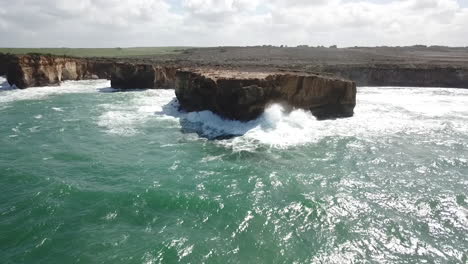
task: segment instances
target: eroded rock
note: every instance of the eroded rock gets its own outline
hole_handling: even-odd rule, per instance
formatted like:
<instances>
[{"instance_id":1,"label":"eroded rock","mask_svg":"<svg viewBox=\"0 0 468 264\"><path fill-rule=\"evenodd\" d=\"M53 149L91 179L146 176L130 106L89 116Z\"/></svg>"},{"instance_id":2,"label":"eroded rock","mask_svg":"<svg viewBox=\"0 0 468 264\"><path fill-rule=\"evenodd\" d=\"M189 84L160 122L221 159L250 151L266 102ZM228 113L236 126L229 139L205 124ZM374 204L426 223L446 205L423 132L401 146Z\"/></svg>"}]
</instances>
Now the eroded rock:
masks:
<instances>
[{"instance_id":1,"label":"eroded rock","mask_svg":"<svg viewBox=\"0 0 468 264\"><path fill-rule=\"evenodd\" d=\"M0 76L6 75L7 73L8 67L11 61L14 57L13 55L0 53Z\"/></svg>"},{"instance_id":2,"label":"eroded rock","mask_svg":"<svg viewBox=\"0 0 468 264\"><path fill-rule=\"evenodd\" d=\"M245 121L257 118L270 103L282 103L292 107L310 110L318 119L352 116L356 101L356 86L354 82L335 78L304 73L253 72L209 70L194 70L187 69L176 72L176 95L183 110L190 111L198 111L209 110L229 119Z\"/></svg>"},{"instance_id":3,"label":"eroded rock","mask_svg":"<svg viewBox=\"0 0 468 264\"><path fill-rule=\"evenodd\" d=\"M324 67L322 70L340 77L351 79L356 82L358 86L389 86L412 87L440 87L463 88L468 88L468 71L466 68L458 67L431 65L420 66L408 65L374 65L370 66L362 65L337 65Z\"/></svg>"},{"instance_id":4,"label":"eroded rock","mask_svg":"<svg viewBox=\"0 0 468 264\"><path fill-rule=\"evenodd\" d=\"M111 87L119 89L126 89L149 88L153 88L156 76L155 68L151 65L140 65L124 63L114 65L114 69L111 75Z\"/></svg>"},{"instance_id":5,"label":"eroded rock","mask_svg":"<svg viewBox=\"0 0 468 264\"><path fill-rule=\"evenodd\" d=\"M175 81L176 67L166 67L148 64L119 63L116 63L111 75L111 87L119 89L150 89L159 88L157 89L166 88L174 88Z\"/></svg>"},{"instance_id":6,"label":"eroded rock","mask_svg":"<svg viewBox=\"0 0 468 264\"><path fill-rule=\"evenodd\" d=\"M50 86L59 85L62 81L71 80L76 80L100 78L109 78L113 64L108 62L92 61L87 59L63 57L38 55L20 55L18 56L13 56L9 62L7 72L7 79L10 84L22 89L30 87Z\"/></svg>"}]
</instances>

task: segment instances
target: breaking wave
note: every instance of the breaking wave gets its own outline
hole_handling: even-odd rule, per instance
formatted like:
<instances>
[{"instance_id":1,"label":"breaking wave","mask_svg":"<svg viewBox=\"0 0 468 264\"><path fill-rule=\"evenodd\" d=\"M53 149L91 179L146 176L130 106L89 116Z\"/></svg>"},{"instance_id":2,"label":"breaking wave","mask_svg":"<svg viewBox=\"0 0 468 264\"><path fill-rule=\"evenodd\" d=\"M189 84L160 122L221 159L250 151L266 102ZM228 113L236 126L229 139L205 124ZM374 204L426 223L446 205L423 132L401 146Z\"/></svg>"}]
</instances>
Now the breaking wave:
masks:
<instances>
[{"instance_id":1,"label":"breaking wave","mask_svg":"<svg viewBox=\"0 0 468 264\"><path fill-rule=\"evenodd\" d=\"M209 111L182 113L172 90L153 90L122 92L110 89L108 81L65 82L61 87L48 87L17 90L0 83L0 112L2 116L0 155L2 159L0 185L4 187L2 216L9 232L6 239L24 238L24 243L5 251L6 259L36 259L39 253L52 248L73 255L87 254L105 261L139 259L147 263L168 262L200 263L204 261L237 262L258 258L258 263L359 263L364 262L395 263L465 263L468 225L466 192L468 165L468 90L453 89L383 88L360 87L354 118L318 121L308 111L298 110L287 112L279 105L271 105L259 119L247 123L225 120ZM70 235L84 238L72 248L64 244L62 238ZM52 254L46 257L52 260L61 256ZM81 221L77 230L76 219Z\"/></svg>"},{"instance_id":2,"label":"breaking wave","mask_svg":"<svg viewBox=\"0 0 468 264\"><path fill-rule=\"evenodd\" d=\"M286 148L316 142L330 136L357 137L369 140L378 137L400 134L412 134L427 135L437 139L446 134L460 133L464 134L468 133L468 90L440 88L405 88L385 87L381 88L361 87L358 91L358 99L354 117L342 119L319 121L307 111L298 109L288 112L280 105L271 105L258 119L248 122L242 122L224 119L209 111L187 113L181 112L173 90L150 90L119 93L107 93L111 98L108 103L98 105L97 124L108 133L123 136L131 136L141 132L141 127L148 122L153 120L169 120L173 126L178 126L185 133L193 133L203 138L217 139L217 143L239 150L251 150L263 145L279 148ZM110 88L107 80L65 82L59 87L45 87L22 90L14 89L5 84L4 78L0 78L0 104L22 100L31 100L44 99L52 95L71 93L88 93L117 91Z\"/></svg>"},{"instance_id":3,"label":"breaking wave","mask_svg":"<svg viewBox=\"0 0 468 264\"><path fill-rule=\"evenodd\" d=\"M64 82L59 86L34 87L26 89L17 89L9 85L4 77L0 77L0 104L4 104L17 101L26 100L39 100L48 98L50 96L62 94L79 93L90 93L97 92L101 89L105 89L105 87L109 87L110 85L109 81L105 80L94 80L72 81L68 81Z\"/></svg>"},{"instance_id":4,"label":"breaking wave","mask_svg":"<svg viewBox=\"0 0 468 264\"><path fill-rule=\"evenodd\" d=\"M468 133L468 90L416 88L412 89L363 87L359 89L358 101L354 117L342 119L319 121L307 111L298 109L288 112L280 105L272 105L256 120L245 122L224 119L210 111L185 113L178 111L179 105L172 90L150 90L143 92L134 93L129 101L123 100L117 104L103 105L104 110L98 122L100 126L107 128L108 132L124 136L138 133L140 126L149 120L161 119L174 121L184 132L198 134L201 138L216 139L218 143L240 150L251 150L263 145L279 148L284 148L316 142L330 136L357 137L369 139L401 133L406 134L426 134L439 135L455 133Z\"/></svg>"}]
</instances>

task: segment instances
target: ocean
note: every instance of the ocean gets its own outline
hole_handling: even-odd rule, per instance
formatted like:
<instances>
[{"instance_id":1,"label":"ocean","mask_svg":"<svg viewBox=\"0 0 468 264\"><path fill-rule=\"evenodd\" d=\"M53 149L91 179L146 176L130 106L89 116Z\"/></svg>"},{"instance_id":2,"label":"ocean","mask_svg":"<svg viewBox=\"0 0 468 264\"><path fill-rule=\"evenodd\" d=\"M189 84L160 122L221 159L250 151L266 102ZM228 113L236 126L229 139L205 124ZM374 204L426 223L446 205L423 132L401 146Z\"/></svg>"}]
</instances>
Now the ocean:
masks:
<instances>
[{"instance_id":1,"label":"ocean","mask_svg":"<svg viewBox=\"0 0 468 264\"><path fill-rule=\"evenodd\" d=\"M308 112L299 109L288 113L279 105L271 105L259 119L245 123L224 120L210 112L184 113L179 111L173 90L115 91L106 80L64 82L60 87L31 88L20 90L9 87L4 78L0 78L0 263L379 263L467 263L468 252L468 89L375 87L359 87L354 118L318 121Z\"/></svg>"}]
</instances>

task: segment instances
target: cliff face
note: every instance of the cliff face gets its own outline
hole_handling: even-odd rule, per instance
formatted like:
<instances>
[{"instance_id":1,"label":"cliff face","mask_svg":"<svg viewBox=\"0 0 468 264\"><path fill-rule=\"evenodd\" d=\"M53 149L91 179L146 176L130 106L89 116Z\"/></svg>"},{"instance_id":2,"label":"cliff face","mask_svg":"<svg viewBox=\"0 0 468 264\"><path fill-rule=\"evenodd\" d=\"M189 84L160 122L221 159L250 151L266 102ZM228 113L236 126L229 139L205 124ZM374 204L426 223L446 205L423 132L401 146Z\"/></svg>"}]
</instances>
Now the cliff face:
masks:
<instances>
[{"instance_id":1,"label":"cliff face","mask_svg":"<svg viewBox=\"0 0 468 264\"><path fill-rule=\"evenodd\" d=\"M13 55L0 53L0 75L7 75L9 82L20 88L25 88L35 86L56 85L65 80L74 80L100 78L111 79L113 87L124 89L151 88L173 88L175 84L175 73L178 65L174 65L174 61L161 61L155 60L148 63L119 63L114 59L75 58L40 55ZM437 63L430 63L406 64L396 61L385 63L380 59L378 63L373 64L365 63L350 64L346 57L342 58L343 64L337 63L339 55L326 66L313 61L305 67L296 67L301 61L288 61L286 57L282 58L289 67L284 68L296 68L302 71L328 73L343 78L355 81L358 86L400 86L468 88L468 66ZM205 64L195 57L196 61L185 60L174 60L181 64L192 68L198 65L205 65L205 67L223 67L232 68L238 60L221 62L219 57L227 54L218 52L214 54L209 53L206 59L216 60L216 65ZM269 70L274 71L278 68L274 64L267 67L266 65L255 66L258 60L250 61L250 68ZM310 52L308 48L306 52L287 55L303 56L306 60ZM232 56L238 56L238 53L233 53ZM317 54L308 59L316 58ZM324 50L319 50L319 55Z\"/></svg>"},{"instance_id":2,"label":"cliff face","mask_svg":"<svg viewBox=\"0 0 468 264\"><path fill-rule=\"evenodd\" d=\"M210 110L226 118L245 121L257 118L270 103L283 103L292 107L310 110L314 116L320 119L327 118L352 116L356 101L356 86L354 82L304 73L283 73L220 71L208 71L182 70L177 72L175 90L182 109L189 111L197 111Z\"/></svg>"},{"instance_id":3,"label":"cliff face","mask_svg":"<svg viewBox=\"0 0 468 264\"><path fill-rule=\"evenodd\" d=\"M419 87L439 87L462 88L468 88L468 70L460 67L413 66L378 65L370 66L342 65L344 66L330 66L323 69L323 71L345 78L350 79L356 82L358 86L396 86Z\"/></svg>"},{"instance_id":4,"label":"cliff face","mask_svg":"<svg viewBox=\"0 0 468 264\"><path fill-rule=\"evenodd\" d=\"M9 83L21 89L29 87L55 85L61 84L60 82L68 80L76 80L102 78L108 78L112 69L113 63L95 61L91 61L86 59L73 58L49 56L35 55L25 55L21 56L15 56L8 62L7 77Z\"/></svg>"},{"instance_id":5,"label":"cliff face","mask_svg":"<svg viewBox=\"0 0 468 264\"><path fill-rule=\"evenodd\" d=\"M128 64L117 64L115 65L111 75L111 85L113 88L122 89L151 88L154 86L155 74L154 67L151 65L136 65L126 63Z\"/></svg>"},{"instance_id":6,"label":"cliff face","mask_svg":"<svg viewBox=\"0 0 468 264\"><path fill-rule=\"evenodd\" d=\"M175 79L176 67L165 67L148 64L118 63L114 65L111 76L111 85L113 88L124 89L136 89L173 88L175 84Z\"/></svg>"},{"instance_id":7,"label":"cliff face","mask_svg":"<svg viewBox=\"0 0 468 264\"><path fill-rule=\"evenodd\" d=\"M87 68L86 75L83 77L86 79L109 79L114 69L115 62L109 61L103 61L88 59L86 63L86 70Z\"/></svg>"},{"instance_id":8,"label":"cliff face","mask_svg":"<svg viewBox=\"0 0 468 264\"><path fill-rule=\"evenodd\" d=\"M10 56L8 60L0 58L0 70L4 69L10 84L22 89L32 87L59 85L62 81L71 80L94 79L110 79L112 87L122 89L170 88L174 88L176 68L175 66L160 66L149 64L119 63L114 61L91 59L62 57L39 55L22 55L20 56Z\"/></svg>"},{"instance_id":9,"label":"cliff face","mask_svg":"<svg viewBox=\"0 0 468 264\"><path fill-rule=\"evenodd\" d=\"M6 75L8 70L8 67L10 63L14 58L14 56L7 54L0 53L0 76Z\"/></svg>"}]
</instances>

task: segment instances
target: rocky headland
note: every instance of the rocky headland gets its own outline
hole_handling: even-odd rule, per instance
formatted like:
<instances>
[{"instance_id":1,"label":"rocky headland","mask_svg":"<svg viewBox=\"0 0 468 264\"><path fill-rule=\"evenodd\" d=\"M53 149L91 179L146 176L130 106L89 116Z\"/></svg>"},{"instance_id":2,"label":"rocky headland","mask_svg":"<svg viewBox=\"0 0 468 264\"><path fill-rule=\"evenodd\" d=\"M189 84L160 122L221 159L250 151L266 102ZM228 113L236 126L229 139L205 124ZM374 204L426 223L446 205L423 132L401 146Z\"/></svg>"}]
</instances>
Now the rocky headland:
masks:
<instances>
[{"instance_id":1,"label":"rocky headland","mask_svg":"<svg viewBox=\"0 0 468 264\"><path fill-rule=\"evenodd\" d=\"M269 72L228 70L205 68L180 69L175 65L158 65L146 63L117 62L75 58L35 55L11 56L7 69L7 79L10 84L22 89L30 87L57 85L66 80L77 80L102 78L111 80L111 87L121 89L161 89L174 88L181 108L186 111L197 111L210 110L226 118L245 121L257 118L270 103L281 103L290 107L310 110L318 118L324 118L347 117L352 116L356 101L356 86L354 82L332 77L300 72Z\"/></svg>"},{"instance_id":2,"label":"rocky headland","mask_svg":"<svg viewBox=\"0 0 468 264\"><path fill-rule=\"evenodd\" d=\"M18 88L22 89L30 87L50 86L59 85L62 81L71 80L96 79L109 79L114 66L114 62L79 58L64 57L52 56L48 56L36 54L18 56L10 55L4 55L6 58L6 66L3 66L6 70L7 79L10 85L14 85Z\"/></svg>"},{"instance_id":3,"label":"rocky headland","mask_svg":"<svg viewBox=\"0 0 468 264\"><path fill-rule=\"evenodd\" d=\"M14 59L15 56L8 54L6 54L0 53L0 76L7 75L8 70L8 66L9 66L12 59Z\"/></svg>"},{"instance_id":4,"label":"rocky headland","mask_svg":"<svg viewBox=\"0 0 468 264\"><path fill-rule=\"evenodd\" d=\"M175 85L175 77L178 66L162 66L150 64L128 63L115 63L113 66L110 77L112 87L119 89L173 89Z\"/></svg>"},{"instance_id":5,"label":"rocky headland","mask_svg":"<svg viewBox=\"0 0 468 264\"><path fill-rule=\"evenodd\" d=\"M468 88L468 47L453 48L438 46L423 46L419 45L407 47L356 47L348 48L304 47L278 47L268 46L246 47L221 47L188 49L180 54L160 56L145 56L140 58L156 63L176 62L187 67L211 67L244 71L248 69L259 71L297 71L339 77L355 81L358 86L387 86Z\"/></svg>"},{"instance_id":6,"label":"rocky headland","mask_svg":"<svg viewBox=\"0 0 468 264\"><path fill-rule=\"evenodd\" d=\"M31 87L51 86L58 85L63 81L72 80L101 79L107 79L111 80L111 87L119 89L163 89L174 88L177 66L172 65L164 66L155 65L150 63L132 62L125 62L121 60L113 59L91 58L78 58L35 54L25 55L8 55L0 54L0 68L2 75L6 75L10 85L14 85L18 88L23 89Z\"/></svg>"},{"instance_id":7,"label":"rocky headland","mask_svg":"<svg viewBox=\"0 0 468 264\"><path fill-rule=\"evenodd\" d=\"M75 61L81 60L80 65L86 64L83 68L97 76L110 78L112 65L118 63L136 65L152 65L165 71L164 67L173 68L206 68L245 71L294 71L341 77L355 81L358 86L396 86L468 88L468 48L454 48L438 46L423 46L419 45L408 47L364 47L342 48L309 47L305 46L297 47L275 47L271 46L194 48L184 50L178 54L154 55L120 58L75 58L55 59L57 63L61 60L71 59ZM0 75L7 75L9 60L13 59L17 61L16 56L0 54ZM114 85L124 87L133 86L125 83L116 72ZM132 66L121 66L123 72L134 70ZM174 71L165 73L168 79L174 78ZM23 60L31 62L38 61L27 57ZM145 88L150 88L152 84L146 84ZM48 57L61 58L56 56L44 56ZM22 68L26 68L27 64L23 64ZM171 86L171 82L166 83ZM24 88L28 86L26 82Z\"/></svg>"},{"instance_id":8,"label":"rocky headland","mask_svg":"<svg viewBox=\"0 0 468 264\"><path fill-rule=\"evenodd\" d=\"M212 48L189 49L180 54L163 56L152 56L133 58L78 58L35 54L23 55L0 54L0 75L7 75L7 79L10 84L22 89L30 87L57 85L66 80L101 79L110 79L112 87L120 89L169 89L174 88L182 109L188 111L210 110L226 118L245 121L257 118L270 103L281 103L290 107L310 110L317 118L342 117L352 116L356 100L356 86L402 86L468 88L468 49L460 48L421 47L403 48L353 48L345 49L327 48L227 47Z\"/></svg>"},{"instance_id":9,"label":"rocky headland","mask_svg":"<svg viewBox=\"0 0 468 264\"><path fill-rule=\"evenodd\" d=\"M273 103L280 103L289 107L310 110L314 116L320 119L340 117L349 117L353 115L353 110L356 104L356 84L351 81L305 73L289 72L253 72L226 70L189 69L177 70L175 90L181 108L187 111L198 111L209 110L229 119L245 121L257 118L265 109L269 105Z\"/></svg>"},{"instance_id":10,"label":"rocky headland","mask_svg":"<svg viewBox=\"0 0 468 264\"><path fill-rule=\"evenodd\" d=\"M468 88L468 68L453 66L427 65L391 65L380 64L376 65L339 65L322 67L321 72L337 76L355 81L360 86L390 86L413 87L437 87L460 88Z\"/></svg>"}]
</instances>

